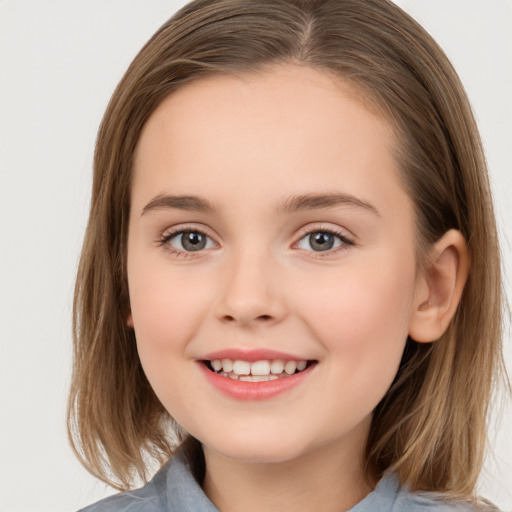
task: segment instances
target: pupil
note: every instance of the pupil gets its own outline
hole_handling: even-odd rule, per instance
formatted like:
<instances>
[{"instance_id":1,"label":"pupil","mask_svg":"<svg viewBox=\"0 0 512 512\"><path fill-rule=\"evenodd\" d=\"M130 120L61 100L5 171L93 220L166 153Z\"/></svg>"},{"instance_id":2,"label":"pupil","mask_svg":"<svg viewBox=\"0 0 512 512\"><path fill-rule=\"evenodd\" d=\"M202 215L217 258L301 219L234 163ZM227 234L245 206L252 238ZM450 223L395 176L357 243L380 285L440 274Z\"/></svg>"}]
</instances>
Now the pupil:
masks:
<instances>
[{"instance_id":1,"label":"pupil","mask_svg":"<svg viewBox=\"0 0 512 512\"><path fill-rule=\"evenodd\" d=\"M328 233L318 232L310 235L310 244L313 249L319 251L324 251L328 250L332 248L334 244L334 237Z\"/></svg>"},{"instance_id":2,"label":"pupil","mask_svg":"<svg viewBox=\"0 0 512 512\"><path fill-rule=\"evenodd\" d=\"M196 251L200 250L204 248L206 244L206 237L200 233L196 232L188 232L182 234L182 244L184 248L188 251Z\"/></svg>"}]
</instances>

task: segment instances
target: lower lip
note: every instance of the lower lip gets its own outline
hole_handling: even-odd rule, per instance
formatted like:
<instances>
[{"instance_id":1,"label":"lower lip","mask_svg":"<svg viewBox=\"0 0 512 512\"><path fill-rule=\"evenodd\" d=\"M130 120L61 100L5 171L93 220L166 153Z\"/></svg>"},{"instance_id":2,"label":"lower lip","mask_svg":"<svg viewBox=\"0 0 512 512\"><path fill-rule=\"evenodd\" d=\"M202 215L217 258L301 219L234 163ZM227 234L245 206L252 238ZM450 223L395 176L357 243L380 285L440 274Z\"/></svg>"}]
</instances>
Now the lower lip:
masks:
<instances>
[{"instance_id":1,"label":"lower lip","mask_svg":"<svg viewBox=\"0 0 512 512\"><path fill-rule=\"evenodd\" d=\"M288 377L284 377L273 380L261 382L251 382L241 381L222 376L208 369L204 363L200 362L200 366L208 381L218 390L232 398L239 400L250 401L265 400L270 399L297 386L306 379L316 365L316 363L311 365L304 370Z\"/></svg>"}]
</instances>

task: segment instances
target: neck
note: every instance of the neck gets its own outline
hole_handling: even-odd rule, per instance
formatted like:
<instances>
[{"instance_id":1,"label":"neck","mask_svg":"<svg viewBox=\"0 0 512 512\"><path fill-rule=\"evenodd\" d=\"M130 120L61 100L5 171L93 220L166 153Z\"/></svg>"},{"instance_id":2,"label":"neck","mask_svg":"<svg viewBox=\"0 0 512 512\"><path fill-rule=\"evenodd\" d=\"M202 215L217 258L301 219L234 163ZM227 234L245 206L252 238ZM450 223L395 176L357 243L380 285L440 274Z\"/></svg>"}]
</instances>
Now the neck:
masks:
<instances>
[{"instance_id":1,"label":"neck","mask_svg":"<svg viewBox=\"0 0 512 512\"><path fill-rule=\"evenodd\" d=\"M203 484L203 489L212 502L223 512L233 512L237 511L252 512L264 510L268 512L302 511L320 510L324 512L340 512L348 510L365 497L372 489L365 477L361 465L363 444L349 447L327 445L286 462L270 463L243 462L229 459L205 447L206 472Z\"/></svg>"}]
</instances>

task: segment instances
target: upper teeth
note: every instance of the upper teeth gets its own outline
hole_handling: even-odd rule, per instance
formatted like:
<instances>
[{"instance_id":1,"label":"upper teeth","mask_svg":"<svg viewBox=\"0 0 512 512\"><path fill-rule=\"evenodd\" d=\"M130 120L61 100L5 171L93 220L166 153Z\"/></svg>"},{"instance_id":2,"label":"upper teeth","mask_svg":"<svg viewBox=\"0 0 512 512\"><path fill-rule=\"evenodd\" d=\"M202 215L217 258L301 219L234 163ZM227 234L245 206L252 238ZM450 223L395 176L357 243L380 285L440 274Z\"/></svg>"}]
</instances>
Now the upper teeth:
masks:
<instances>
[{"instance_id":1,"label":"upper teeth","mask_svg":"<svg viewBox=\"0 0 512 512\"><path fill-rule=\"evenodd\" d=\"M289 375L294 374L297 370L302 371L307 367L307 360L293 361L285 361L280 359L272 360L261 360L252 362L241 360L221 359L215 359L210 362L213 369L217 372L222 371L226 373L232 373L236 375L266 376L271 374L278 375L284 372Z\"/></svg>"}]
</instances>

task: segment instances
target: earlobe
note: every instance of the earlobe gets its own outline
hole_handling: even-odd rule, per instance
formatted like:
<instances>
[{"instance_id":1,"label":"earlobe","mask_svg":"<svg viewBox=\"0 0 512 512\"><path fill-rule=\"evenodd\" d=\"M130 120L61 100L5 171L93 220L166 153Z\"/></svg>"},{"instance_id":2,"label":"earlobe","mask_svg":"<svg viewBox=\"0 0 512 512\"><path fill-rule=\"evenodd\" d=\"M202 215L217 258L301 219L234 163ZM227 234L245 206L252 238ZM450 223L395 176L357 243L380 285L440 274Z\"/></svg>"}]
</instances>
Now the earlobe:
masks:
<instances>
[{"instance_id":1,"label":"earlobe","mask_svg":"<svg viewBox=\"0 0 512 512\"><path fill-rule=\"evenodd\" d=\"M127 318L126 325L131 328L134 328L133 317L131 313L132 312L129 312Z\"/></svg>"},{"instance_id":2,"label":"earlobe","mask_svg":"<svg viewBox=\"0 0 512 512\"><path fill-rule=\"evenodd\" d=\"M410 337L418 342L431 342L439 339L446 330L457 309L469 271L470 263L467 245L462 234L456 230L449 230L433 245L424 274L418 284L415 302L409 330Z\"/></svg>"}]
</instances>

